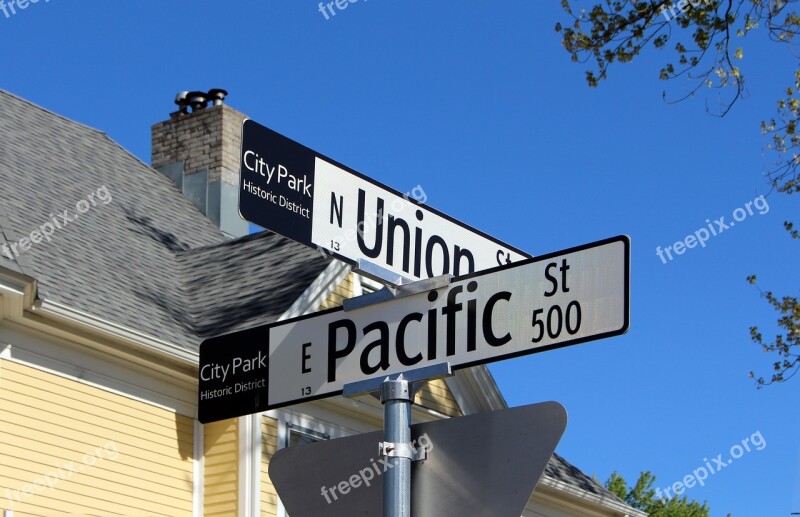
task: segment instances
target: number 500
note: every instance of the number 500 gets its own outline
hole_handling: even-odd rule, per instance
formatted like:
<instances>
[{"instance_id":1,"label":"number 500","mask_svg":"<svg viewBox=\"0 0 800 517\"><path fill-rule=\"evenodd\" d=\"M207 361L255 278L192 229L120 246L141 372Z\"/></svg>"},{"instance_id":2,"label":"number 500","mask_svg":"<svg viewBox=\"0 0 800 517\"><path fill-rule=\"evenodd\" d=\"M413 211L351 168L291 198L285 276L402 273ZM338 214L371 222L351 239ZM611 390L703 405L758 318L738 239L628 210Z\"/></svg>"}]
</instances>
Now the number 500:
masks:
<instances>
[{"instance_id":1,"label":"number 500","mask_svg":"<svg viewBox=\"0 0 800 517\"><path fill-rule=\"evenodd\" d=\"M569 335L574 335L579 331L581 323L581 309L580 304L576 301L572 301L567 306L566 310L562 311L561 307L557 305L552 306L547 312L546 321L539 318L544 315L544 309L537 309L533 312L532 323L535 334L531 341L538 344L544 337L545 333L552 339L556 339L561 335L562 329L565 329Z\"/></svg>"}]
</instances>

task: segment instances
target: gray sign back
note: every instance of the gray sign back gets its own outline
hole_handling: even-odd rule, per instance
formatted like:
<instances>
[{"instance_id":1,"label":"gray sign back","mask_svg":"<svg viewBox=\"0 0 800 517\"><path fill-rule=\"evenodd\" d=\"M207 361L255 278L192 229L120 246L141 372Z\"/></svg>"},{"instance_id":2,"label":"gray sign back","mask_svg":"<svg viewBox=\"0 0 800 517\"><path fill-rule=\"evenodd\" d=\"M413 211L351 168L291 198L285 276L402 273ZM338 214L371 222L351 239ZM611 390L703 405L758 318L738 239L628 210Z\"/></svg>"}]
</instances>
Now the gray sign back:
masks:
<instances>
[{"instance_id":1,"label":"gray sign back","mask_svg":"<svg viewBox=\"0 0 800 517\"><path fill-rule=\"evenodd\" d=\"M567 417L565 409L555 401L468 416L412 425L412 444L428 446L427 459L412 463L412 517L517 517L521 515L566 427ZM378 444L383 438L382 430L355 436L282 449L273 456L269 465L269 475L290 517L382 517L384 466L378 453Z\"/></svg>"}]
</instances>

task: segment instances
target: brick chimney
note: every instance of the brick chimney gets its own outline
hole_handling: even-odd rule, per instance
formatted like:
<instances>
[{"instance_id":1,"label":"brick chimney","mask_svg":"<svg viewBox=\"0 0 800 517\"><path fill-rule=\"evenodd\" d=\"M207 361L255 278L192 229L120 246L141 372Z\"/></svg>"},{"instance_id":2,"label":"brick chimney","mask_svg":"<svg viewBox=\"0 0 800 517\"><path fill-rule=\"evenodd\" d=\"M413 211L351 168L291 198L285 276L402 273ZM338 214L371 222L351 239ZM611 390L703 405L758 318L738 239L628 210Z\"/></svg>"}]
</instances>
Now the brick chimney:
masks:
<instances>
[{"instance_id":1,"label":"brick chimney","mask_svg":"<svg viewBox=\"0 0 800 517\"><path fill-rule=\"evenodd\" d=\"M248 117L223 103L227 91L214 88L208 92L180 92L175 101L179 108L169 119L153 125L151 129L152 147L151 153L152 167L171 179L194 205L220 227L223 232L233 238L249 234L249 224L240 218L238 211L239 165L242 122Z\"/></svg>"}]
</instances>

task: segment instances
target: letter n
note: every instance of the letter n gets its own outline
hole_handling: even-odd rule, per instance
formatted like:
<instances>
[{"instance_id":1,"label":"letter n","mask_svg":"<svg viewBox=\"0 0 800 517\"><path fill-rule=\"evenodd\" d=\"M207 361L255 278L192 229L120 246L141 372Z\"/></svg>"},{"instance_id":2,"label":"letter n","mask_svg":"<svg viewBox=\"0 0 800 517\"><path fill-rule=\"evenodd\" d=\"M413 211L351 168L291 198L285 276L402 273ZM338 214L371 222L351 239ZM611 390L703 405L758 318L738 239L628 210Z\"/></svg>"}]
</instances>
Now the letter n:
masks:
<instances>
[{"instance_id":1,"label":"letter n","mask_svg":"<svg viewBox=\"0 0 800 517\"><path fill-rule=\"evenodd\" d=\"M338 223L339 228L343 227L342 217L343 201L343 196L340 195L337 204L336 194L331 191L331 205L330 220L330 224L334 224L334 218L335 216Z\"/></svg>"}]
</instances>

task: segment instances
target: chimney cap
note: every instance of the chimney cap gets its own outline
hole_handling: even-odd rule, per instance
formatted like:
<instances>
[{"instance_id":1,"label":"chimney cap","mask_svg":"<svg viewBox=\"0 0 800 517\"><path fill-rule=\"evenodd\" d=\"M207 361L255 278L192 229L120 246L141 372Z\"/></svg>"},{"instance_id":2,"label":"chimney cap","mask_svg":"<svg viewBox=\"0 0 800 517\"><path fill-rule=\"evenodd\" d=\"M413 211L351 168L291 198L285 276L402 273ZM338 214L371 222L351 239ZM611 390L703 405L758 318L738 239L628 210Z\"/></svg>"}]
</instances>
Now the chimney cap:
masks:
<instances>
[{"instance_id":1,"label":"chimney cap","mask_svg":"<svg viewBox=\"0 0 800 517\"><path fill-rule=\"evenodd\" d=\"M180 91L176 96L174 102L179 108L179 110L171 115L171 118L182 115L188 114L188 102L187 98L189 91Z\"/></svg>"},{"instance_id":2,"label":"chimney cap","mask_svg":"<svg viewBox=\"0 0 800 517\"><path fill-rule=\"evenodd\" d=\"M213 105L216 106L222 105L224 100L228 94L227 90L216 88L209 90L207 95L209 100L213 101Z\"/></svg>"},{"instance_id":3,"label":"chimney cap","mask_svg":"<svg viewBox=\"0 0 800 517\"><path fill-rule=\"evenodd\" d=\"M191 107L193 112L206 108L209 100L207 94L204 92L196 91L192 91L187 94L187 98L188 102Z\"/></svg>"},{"instance_id":4,"label":"chimney cap","mask_svg":"<svg viewBox=\"0 0 800 517\"><path fill-rule=\"evenodd\" d=\"M180 106L181 106L185 104L189 92L187 91L182 91L177 93L174 103Z\"/></svg>"},{"instance_id":5,"label":"chimney cap","mask_svg":"<svg viewBox=\"0 0 800 517\"><path fill-rule=\"evenodd\" d=\"M174 103L180 107L177 112L170 114L171 118L176 118L189 114L189 107L194 112L207 108L209 102L213 102L213 106L221 106L228 93L226 90L219 88L213 88L207 92L195 91L182 91L178 92L175 98Z\"/></svg>"}]
</instances>

